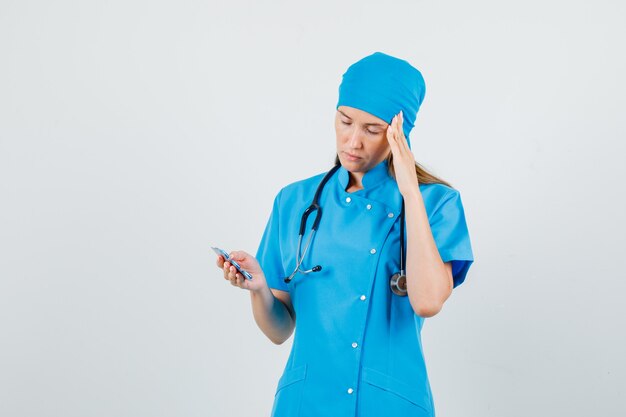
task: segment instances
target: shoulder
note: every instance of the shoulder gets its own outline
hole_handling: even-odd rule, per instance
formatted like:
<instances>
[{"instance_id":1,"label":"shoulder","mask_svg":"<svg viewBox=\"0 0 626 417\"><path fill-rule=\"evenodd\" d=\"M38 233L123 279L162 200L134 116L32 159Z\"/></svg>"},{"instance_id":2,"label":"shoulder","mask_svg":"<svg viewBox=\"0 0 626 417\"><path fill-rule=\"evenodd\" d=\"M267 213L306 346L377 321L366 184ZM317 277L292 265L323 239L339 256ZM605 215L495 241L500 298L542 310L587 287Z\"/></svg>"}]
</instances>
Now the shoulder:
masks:
<instances>
[{"instance_id":1,"label":"shoulder","mask_svg":"<svg viewBox=\"0 0 626 417\"><path fill-rule=\"evenodd\" d=\"M439 208L448 202L455 201L460 202L460 192L456 189L441 183L436 183L432 184L420 184L419 188L423 198L426 208L429 213L435 212Z\"/></svg>"},{"instance_id":2,"label":"shoulder","mask_svg":"<svg viewBox=\"0 0 626 417\"><path fill-rule=\"evenodd\" d=\"M320 173L310 177L291 183L283 187L280 191L281 193L286 194L297 192L301 190L310 190L311 188L316 189L323 177L324 177L325 173Z\"/></svg>"},{"instance_id":3,"label":"shoulder","mask_svg":"<svg viewBox=\"0 0 626 417\"><path fill-rule=\"evenodd\" d=\"M282 205L289 203L290 204L302 200L312 200L315 192L325 173L320 173L304 179L293 182L281 188L276 197L277 202Z\"/></svg>"},{"instance_id":4,"label":"shoulder","mask_svg":"<svg viewBox=\"0 0 626 417\"><path fill-rule=\"evenodd\" d=\"M459 191L456 189L441 183L436 183L432 184L419 184L420 191L424 197L429 196L427 197L436 200L440 200L449 198L460 195Z\"/></svg>"}]
</instances>

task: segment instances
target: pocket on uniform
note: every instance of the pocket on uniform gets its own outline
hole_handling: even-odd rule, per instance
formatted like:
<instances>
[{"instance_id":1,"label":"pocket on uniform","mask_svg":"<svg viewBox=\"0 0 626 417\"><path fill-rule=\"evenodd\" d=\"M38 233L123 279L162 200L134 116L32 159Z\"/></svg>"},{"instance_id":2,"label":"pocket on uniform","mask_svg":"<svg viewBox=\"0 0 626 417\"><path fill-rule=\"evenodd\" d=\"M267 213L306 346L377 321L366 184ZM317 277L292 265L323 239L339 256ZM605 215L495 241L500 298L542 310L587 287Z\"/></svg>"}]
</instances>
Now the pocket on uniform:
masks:
<instances>
[{"instance_id":1,"label":"pocket on uniform","mask_svg":"<svg viewBox=\"0 0 626 417\"><path fill-rule=\"evenodd\" d=\"M294 368L285 370L278 383L271 415L274 417L293 416L297 416L299 412L304 382L306 375L307 364Z\"/></svg>"},{"instance_id":2,"label":"pocket on uniform","mask_svg":"<svg viewBox=\"0 0 626 417\"><path fill-rule=\"evenodd\" d=\"M305 379L306 375L306 364L301 366L294 368L286 370L283 374L278 383L276 393L277 393L284 388L290 385Z\"/></svg>"},{"instance_id":3,"label":"pocket on uniform","mask_svg":"<svg viewBox=\"0 0 626 417\"><path fill-rule=\"evenodd\" d=\"M398 411L408 412L412 409L419 408L421 412L418 416L431 416L432 414L430 398L426 390L410 385L391 376L376 370L369 368L362 368L362 382L376 388L377 391L367 390L371 397L379 397L367 399L367 402L377 403L382 405L387 404L392 410L397 409L398 413L392 415L402 415ZM362 395L364 387L362 387Z\"/></svg>"}]
</instances>

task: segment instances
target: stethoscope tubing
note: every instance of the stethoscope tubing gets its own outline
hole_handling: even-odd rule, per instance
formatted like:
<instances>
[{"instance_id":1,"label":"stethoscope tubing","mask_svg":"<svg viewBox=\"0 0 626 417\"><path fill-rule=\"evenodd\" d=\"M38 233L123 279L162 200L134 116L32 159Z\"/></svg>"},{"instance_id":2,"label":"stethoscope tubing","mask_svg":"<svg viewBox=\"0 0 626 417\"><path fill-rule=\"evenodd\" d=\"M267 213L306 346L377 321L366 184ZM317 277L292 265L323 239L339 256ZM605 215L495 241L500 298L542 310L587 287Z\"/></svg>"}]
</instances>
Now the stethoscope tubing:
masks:
<instances>
[{"instance_id":1,"label":"stethoscope tubing","mask_svg":"<svg viewBox=\"0 0 626 417\"><path fill-rule=\"evenodd\" d=\"M313 238L317 231L322 215L322 208L319 204L319 199L324 187L333 174L342 166L337 163L332 169L328 171L318 186L311 204L305 210L301 218L296 256L296 266L293 271L288 277L284 278L285 283L289 283L295 276L299 272L305 274L312 272L316 272L322 269L319 264L308 270L299 269L307 253ZM398 295L406 295L405 255L404 257L405 247L404 239L405 231L405 206L403 199L400 217L400 272L393 275L390 279L390 284L392 292ZM308 218L315 211L315 218L303 253L301 253L302 240L304 235Z\"/></svg>"}]
</instances>

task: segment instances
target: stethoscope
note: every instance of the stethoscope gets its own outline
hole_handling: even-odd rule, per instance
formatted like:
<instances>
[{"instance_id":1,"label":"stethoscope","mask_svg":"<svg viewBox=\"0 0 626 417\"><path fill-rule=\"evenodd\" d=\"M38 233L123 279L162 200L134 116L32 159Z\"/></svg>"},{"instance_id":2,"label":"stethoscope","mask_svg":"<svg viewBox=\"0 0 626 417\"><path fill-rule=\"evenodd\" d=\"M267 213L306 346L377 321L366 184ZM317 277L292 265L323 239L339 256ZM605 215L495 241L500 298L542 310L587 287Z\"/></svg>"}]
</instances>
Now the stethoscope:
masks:
<instances>
[{"instance_id":1,"label":"stethoscope","mask_svg":"<svg viewBox=\"0 0 626 417\"><path fill-rule=\"evenodd\" d=\"M288 277L284 278L284 283L289 283L295 276L299 272L306 275L312 272L317 272L322 270L322 265L317 265L310 269L306 270L301 269L302 262L310 246L312 240L318 228L322 214L322 209L319 203L319 198L324 187L333 174L339 169L341 165L337 164L331 170L327 172L318 186L311 204L304 212L301 218L296 256L296 266L293 271ZM393 293L400 296L407 296L405 266L404 247L405 221L404 217L405 211L403 200L400 217L400 271L394 274L390 279L390 286ZM308 218L314 212L316 212L313 224L303 252L301 252L302 242Z\"/></svg>"}]
</instances>

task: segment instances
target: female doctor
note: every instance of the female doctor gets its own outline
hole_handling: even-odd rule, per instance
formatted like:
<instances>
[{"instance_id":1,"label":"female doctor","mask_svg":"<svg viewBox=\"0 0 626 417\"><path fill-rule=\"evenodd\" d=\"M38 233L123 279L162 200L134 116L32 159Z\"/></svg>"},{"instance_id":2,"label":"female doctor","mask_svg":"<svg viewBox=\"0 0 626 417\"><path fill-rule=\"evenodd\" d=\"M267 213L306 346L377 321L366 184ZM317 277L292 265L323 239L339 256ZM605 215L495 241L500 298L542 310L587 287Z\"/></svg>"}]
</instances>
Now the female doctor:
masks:
<instances>
[{"instance_id":1,"label":"female doctor","mask_svg":"<svg viewBox=\"0 0 626 417\"><path fill-rule=\"evenodd\" d=\"M435 412L422 349L420 334L424 319L438 313L454 288L463 282L473 259L460 193L418 165L409 146L408 136L424 96L425 86L421 73L406 61L377 51L352 64L343 75L335 117L337 164L333 170L286 186L278 193L256 256L236 250L230 255L254 278L248 281L221 255L216 262L232 285L249 290L255 322L273 343L282 344L296 329L290 355L277 386L272 415L276 417L352 416L371 417L417 416L433 417ZM305 219L303 229L301 219L315 197L317 205Z\"/></svg>"}]
</instances>

